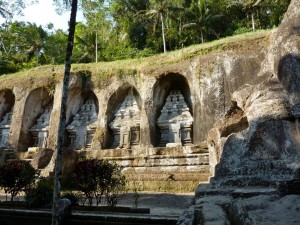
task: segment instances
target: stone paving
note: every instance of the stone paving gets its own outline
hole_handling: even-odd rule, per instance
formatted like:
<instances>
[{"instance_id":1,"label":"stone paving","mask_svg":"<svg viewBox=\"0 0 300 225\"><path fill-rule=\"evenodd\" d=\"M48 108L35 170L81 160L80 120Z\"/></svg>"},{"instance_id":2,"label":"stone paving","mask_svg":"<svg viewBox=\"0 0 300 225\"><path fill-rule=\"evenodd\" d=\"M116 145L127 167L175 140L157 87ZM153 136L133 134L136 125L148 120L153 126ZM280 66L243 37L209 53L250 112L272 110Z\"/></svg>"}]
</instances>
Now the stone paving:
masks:
<instances>
[{"instance_id":1,"label":"stone paving","mask_svg":"<svg viewBox=\"0 0 300 225\"><path fill-rule=\"evenodd\" d=\"M164 193L148 192L139 193L138 202L138 208L150 208L150 216L173 217L171 218L179 217L182 212L191 206L194 197L194 193ZM128 193L123 196L118 205L119 206L135 207L135 197L134 193ZM4 191L0 189L0 201L5 201L6 197ZM23 201L24 197L21 195L17 197L16 196L16 200ZM10 196L8 195L7 199L9 200ZM147 213L143 216L147 217Z\"/></svg>"}]
</instances>

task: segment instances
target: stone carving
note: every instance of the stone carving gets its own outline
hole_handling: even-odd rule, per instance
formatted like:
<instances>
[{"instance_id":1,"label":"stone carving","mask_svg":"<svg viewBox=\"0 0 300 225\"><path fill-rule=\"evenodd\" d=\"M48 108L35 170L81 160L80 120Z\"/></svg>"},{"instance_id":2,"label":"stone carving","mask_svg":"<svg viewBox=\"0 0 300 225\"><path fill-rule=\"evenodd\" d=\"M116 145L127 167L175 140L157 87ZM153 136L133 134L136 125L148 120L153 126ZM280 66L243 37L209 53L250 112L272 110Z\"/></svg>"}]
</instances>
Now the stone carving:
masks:
<instances>
[{"instance_id":1,"label":"stone carving","mask_svg":"<svg viewBox=\"0 0 300 225\"><path fill-rule=\"evenodd\" d=\"M136 100L132 93L129 93L124 100L120 107L115 114L115 118L109 125L113 132L114 138L112 148L126 148L128 149L135 145L138 145L140 141L140 110Z\"/></svg>"},{"instance_id":2,"label":"stone carving","mask_svg":"<svg viewBox=\"0 0 300 225\"><path fill-rule=\"evenodd\" d=\"M34 143L33 147L43 148L47 148L47 143L49 126L49 122L52 109L52 105L49 105L44 109L42 114L41 115L37 120L35 125L30 129L29 130L32 134L33 135Z\"/></svg>"},{"instance_id":3,"label":"stone carving","mask_svg":"<svg viewBox=\"0 0 300 225\"><path fill-rule=\"evenodd\" d=\"M97 118L98 117L95 103L93 99L88 99L85 103L81 108L79 112L74 116L73 121L70 125L67 126L67 130L69 134L70 140L70 146L68 147L75 149L90 148L92 144L94 135L95 134Z\"/></svg>"},{"instance_id":4,"label":"stone carving","mask_svg":"<svg viewBox=\"0 0 300 225\"><path fill-rule=\"evenodd\" d=\"M167 98L166 97L166 102L161 111L161 114L157 121L157 124L159 127L161 135L160 138L160 146L174 146L188 145L192 143L192 138L191 138L193 119L189 111L189 109L180 90L171 90L171 91Z\"/></svg>"},{"instance_id":5,"label":"stone carving","mask_svg":"<svg viewBox=\"0 0 300 225\"><path fill-rule=\"evenodd\" d=\"M12 115L12 111L14 110L10 109L12 110L5 114L1 122L0 123L0 147L9 147L8 138L9 138L10 130L11 121Z\"/></svg>"}]
</instances>

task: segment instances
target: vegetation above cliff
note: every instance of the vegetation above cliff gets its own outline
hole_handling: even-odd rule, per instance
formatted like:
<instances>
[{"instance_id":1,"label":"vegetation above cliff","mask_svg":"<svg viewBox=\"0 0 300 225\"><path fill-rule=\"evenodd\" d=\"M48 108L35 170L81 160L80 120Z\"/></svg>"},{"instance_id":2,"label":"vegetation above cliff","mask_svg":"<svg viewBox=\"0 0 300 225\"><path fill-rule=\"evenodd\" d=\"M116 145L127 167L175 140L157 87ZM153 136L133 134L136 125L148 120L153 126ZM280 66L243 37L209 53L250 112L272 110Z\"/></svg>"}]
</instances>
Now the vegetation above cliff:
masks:
<instances>
[{"instance_id":1,"label":"vegetation above cliff","mask_svg":"<svg viewBox=\"0 0 300 225\"><path fill-rule=\"evenodd\" d=\"M75 41L72 58L74 63L106 62L131 58L147 57L166 51L172 51L181 49L185 47L251 31L257 29L270 29L279 25L291 0L176 0L170 1L150 0L77 0L82 3L80 10L84 13L85 23L77 23L75 33ZM6 22L0 23L0 74L12 73L43 65L48 65L52 64L59 65L64 63L67 38L66 32L62 30L56 30L52 23L45 26L39 26L41 20L36 20L37 24L24 21L14 21L16 16L21 15L28 3L37 1L13 0L0 0L0 19ZM53 1L57 3L64 1ZM58 8L62 8L62 4Z\"/></svg>"},{"instance_id":2,"label":"vegetation above cliff","mask_svg":"<svg viewBox=\"0 0 300 225\"><path fill-rule=\"evenodd\" d=\"M261 31L253 32L220 39L212 42L191 46L178 50L162 54L158 54L153 56L140 58L114 61L110 62L106 62L82 64L72 64L72 73L79 73L84 76L92 75L92 79L98 83L102 81L107 80L111 77L121 78L125 76L128 76L144 74L156 76L162 73L164 68L168 67L169 71L170 72L182 62L189 61L196 57L213 57L224 54L248 54L260 51L269 45L269 36L271 32L270 30L265 30ZM35 87L51 85L61 79L63 75L64 67L63 65L55 66L51 65L42 66L13 74L9 74L0 76L0 88L10 88L18 83L22 83L24 88L29 87Z\"/></svg>"}]
</instances>

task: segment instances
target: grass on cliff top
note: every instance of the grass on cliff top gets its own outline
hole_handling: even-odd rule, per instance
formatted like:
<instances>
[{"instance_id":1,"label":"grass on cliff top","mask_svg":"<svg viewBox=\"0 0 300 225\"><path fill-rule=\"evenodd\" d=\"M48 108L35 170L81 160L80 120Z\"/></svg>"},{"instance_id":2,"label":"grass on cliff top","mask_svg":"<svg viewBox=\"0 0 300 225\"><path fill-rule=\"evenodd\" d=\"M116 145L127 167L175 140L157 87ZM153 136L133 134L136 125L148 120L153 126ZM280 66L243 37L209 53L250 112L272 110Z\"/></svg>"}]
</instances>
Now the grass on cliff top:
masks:
<instances>
[{"instance_id":1,"label":"grass on cliff top","mask_svg":"<svg viewBox=\"0 0 300 225\"><path fill-rule=\"evenodd\" d=\"M198 56L222 52L223 51L237 51L236 47L242 48L242 45L246 45L250 42L248 41L268 37L272 30L259 30L261 31L252 32L228 37L203 44L194 45L178 50L155 55L149 57L132 59L120 60L109 62L105 62L82 64L72 64L72 72L89 71L95 76L105 78L126 73L129 75L137 73L139 71L150 71L164 66L169 65ZM49 80L54 74L57 80L63 76L64 69L64 65L46 65L13 74L9 74L0 76L0 87L11 87L17 83L27 83L32 84L37 81L37 79L41 81L46 79Z\"/></svg>"}]
</instances>

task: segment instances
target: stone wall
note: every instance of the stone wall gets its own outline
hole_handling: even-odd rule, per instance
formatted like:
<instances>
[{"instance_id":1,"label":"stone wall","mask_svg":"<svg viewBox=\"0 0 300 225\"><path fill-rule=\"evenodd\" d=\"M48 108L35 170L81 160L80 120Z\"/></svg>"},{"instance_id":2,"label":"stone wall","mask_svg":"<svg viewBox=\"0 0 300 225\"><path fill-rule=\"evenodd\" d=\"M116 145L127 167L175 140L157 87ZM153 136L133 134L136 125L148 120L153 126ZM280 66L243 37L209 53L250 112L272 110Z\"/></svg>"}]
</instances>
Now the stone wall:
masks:
<instances>
[{"instance_id":1,"label":"stone wall","mask_svg":"<svg viewBox=\"0 0 300 225\"><path fill-rule=\"evenodd\" d=\"M272 33L270 37L271 43L267 50L266 56L263 61L256 80L248 83L232 94L231 100L233 103L230 109L215 124L212 130L209 132L208 139L210 155L210 163L215 172L212 184L217 185L231 185L240 186L263 185L274 185L280 181L287 181L292 179L295 172L300 166L300 135L299 131L300 99L300 11L300 0L292 1L280 27Z\"/></svg>"}]
</instances>

